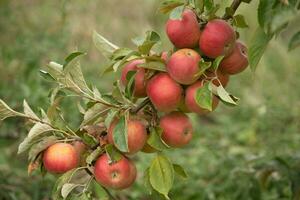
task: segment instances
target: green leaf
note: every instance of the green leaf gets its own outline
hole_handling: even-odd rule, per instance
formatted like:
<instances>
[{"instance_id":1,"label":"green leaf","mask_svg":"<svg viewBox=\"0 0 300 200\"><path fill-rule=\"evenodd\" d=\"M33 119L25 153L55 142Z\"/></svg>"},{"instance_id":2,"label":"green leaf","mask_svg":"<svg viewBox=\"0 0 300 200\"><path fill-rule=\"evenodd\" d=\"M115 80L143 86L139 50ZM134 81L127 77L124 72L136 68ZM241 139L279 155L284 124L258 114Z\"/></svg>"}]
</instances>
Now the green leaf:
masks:
<instances>
[{"instance_id":1,"label":"green leaf","mask_svg":"<svg viewBox=\"0 0 300 200\"><path fill-rule=\"evenodd\" d=\"M177 164L173 164L174 172L175 170L176 174L185 179L189 177L188 176L185 170L181 165Z\"/></svg>"},{"instance_id":2,"label":"green leaf","mask_svg":"<svg viewBox=\"0 0 300 200\"><path fill-rule=\"evenodd\" d=\"M128 152L128 144L127 127L127 121L125 117L126 116L122 116L119 120L114 129L113 134L113 138L115 146L121 151L124 152Z\"/></svg>"},{"instance_id":3,"label":"green leaf","mask_svg":"<svg viewBox=\"0 0 300 200\"><path fill-rule=\"evenodd\" d=\"M217 70L220 64L224 57L225 56L220 56L218 57L214 60L212 64L212 68L215 70Z\"/></svg>"},{"instance_id":4,"label":"green leaf","mask_svg":"<svg viewBox=\"0 0 300 200\"><path fill-rule=\"evenodd\" d=\"M85 144L89 145L92 149L93 148L99 144L99 141L93 136L87 133L84 133L83 136L83 138L82 138Z\"/></svg>"},{"instance_id":5,"label":"green leaf","mask_svg":"<svg viewBox=\"0 0 300 200\"><path fill-rule=\"evenodd\" d=\"M137 44L138 49L141 54L143 54L147 55L151 51L152 47L160 42L160 38L159 34L153 31L147 31L145 35L146 36L143 36L132 39L132 41L136 46Z\"/></svg>"},{"instance_id":6,"label":"green leaf","mask_svg":"<svg viewBox=\"0 0 300 200\"><path fill-rule=\"evenodd\" d=\"M135 76L137 72L136 70L132 71L128 71L127 76L126 74L127 84L125 88L125 96L129 99L131 99L132 95L133 97L135 82Z\"/></svg>"},{"instance_id":7,"label":"green leaf","mask_svg":"<svg viewBox=\"0 0 300 200\"><path fill-rule=\"evenodd\" d=\"M31 147L28 154L29 161L33 161L38 155L40 153L50 146L56 143L58 139L56 136L50 136L48 137L44 137L40 142L36 143L33 145Z\"/></svg>"},{"instance_id":8,"label":"green leaf","mask_svg":"<svg viewBox=\"0 0 300 200\"><path fill-rule=\"evenodd\" d=\"M200 77L207 69L211 67L212 64L213 63L208 61L207 63L204 59L201 59L198 64L199 69L200 69L199 73L195 74L195 77Z\"/></svg>"},{"instance_id":9,"label":"green leaf","mask_svg":"<svg viewBox=\"0 0 300 200\"><path fill-rule=\"evenodd\" d=\"M239 14L237 16L236 14L233 18L233 25L239 28L247 28L248 26L248 25L243 15Z\"/></svg>"},{"instance_id":10,"label":"green leaf","mask_svg":"<svg viewBox=\"0 0 300 200\"><path fill-rule=\"evenodd\" d=\"M202 14L204 10L204 0L195 0L195 8L198 14Z\"/></svg>"},{"instance_id":11,"label":"green leaf","mask_svg":"<svg viewBox=\"0 0 300 200\"><path fill-rule=\"evenodd\" d=\"M104 122L107 129L108 129L110 125L114 119L117 114L118 114L118 110L112 109L108 112L108 113L106 117Z\"/></svg>"},{"instance_id":12,"label":"green leaf","mask_svg":"<svg viewBox=\"0 0 300 200\"><path fill-rule=\"evenodd\" d=\"M94 124L95 122L99 122L104 120L103 118L104 116L108 111L105 106L104 106L100 104L96 104L91 107L85 112L83 120L80 126L81 127L88 125Z\"/></svg>"},{"instance_id":13,"label":"green leaf","mask_svg":"<svg viewBox=\"0 0 300 200\"><path fill-rule=\"evenodd\" d=\"M86 161L87 164L91 165L93 161L97 159L104 151L99 145L96 149L87 156Z\"/></svg>"},{"instance_id":14,"label":"green leaf","mask_svg":"<svg viewBox=\"0 0 300 200\"><path fill-rule=\"evenodd\" d=\"M173 185L174 179L174 169L172 164L167 157L161 154L158 154L152 161L149 171L150 175L150 182L152 187L158 192L165 196L165 198L169 199L168 194Z\"/></svg>"},{"instance_id":15,"label":"green leaf","mask_svg":"<svg viewBox=\"0 0 300 200\"><path fill-rule=\"evenodd\" d=\"M147 190L149 193L151 195L153 191L153 189L150 182L150 169L148 168L144 171L144 175L143 177L144 181L144 185Z\"/></svg>"},{"instance_id":16,"label":"green leaf","mask_svg":"<svg viewBox=\"0 0 300 200\"><path fill-rule=\"evenodd\" d=\"M85 55L87 53L81 52L74 52L72 53L65 58L65 61L63 65L63 68L65 68L72 60L81 55Z\"/></svg>"},{"instance_id":17,"label":"green leaf","mask_svg":"<svg viewBox=\"0 0 300 200\"><path fill-rule=\"evenodd\" d=\"M289 51L293 50L294 49L299 46L300 46L300 31L296 33L295 33L290 40L289 43L288 47Z\"/></svg>"},{"instance_id":18,"label":"green leaf","mask_svg":"<svg viewBox=\"0 0 300 200\"><path fill-rule=\"evenodd\" d=\"M121 153L111 144L109 144L105 146L105 150L109 158L109 162L111 163L118 162L122 157Z\"/></svg>"},{"instance_id":19,"label":"green leaf","mask_svg":"<svg viewBox=\"0 0 300 200\"><path fill-rule=\"evenodd\" d=\"M54 130L53 128L46 124L38 123L36 123L31 129L28 134L27 136L19 146L18 149L18 154L22 153L30 148L37 139L41 137L41 135Z\"/></svg>"},{"instance_id":20,"label":"green leaf","mask_svg":"<svg viewBox=\"0 0 300 200\"><path fill-rule=\"evenodd\" d=\"M62 186L61 191L61 195L65 200L72 191L73 190L77 187L81 186L80 184L66 183Z\"/></svg>"},{"instance_id":21,"label":"green leaf","mask_svg":"<svg viewBox=\"0 0 300 200\"><path fill-rule=\"evenodd\" d=\"M101 35L94 31L93 34L93 41L96 47L105 57L109 59L112 55L115 50L119 49L119 47L113 44Z\"/></svg>"},{"instance_id":22,"label":"green leaf","mask_svg":"<svg viewBox=\"0 0 300 200\"><path fill-rule=\"evenodd\" d=\"M25 99L24 98L23 105L24 109L24 113L25 115L30 117L34 119L39 119L39 118L33 111L30 107Z\"/></svg>"},{"instance_id":23,"label":"green leaf","mask_svg":"<svg viewBox=\"0 0 300 200\"><path fill-rule=\"evenodd\" d=\"M200 88L196 90L196 92L194 98L196 102L201 108L206 109L210 111L212 111L212 103L213 95L211 91L210 90L210 82L205 82L207 83L204 83L203 87Z\"/></svg>"},{"instance_id":24,"label":"green leaf","mask_svg":"<svg viewBox=\"0 0 300 200\"><path fill-rule=\"evenodd\" d=\"M159 9L159 11L165 14L171 11L175 8L184 4L184 1L182 0L165 0L167 1L163 1L160 6Z\"/></svg>"},{"instance_id":25,"label":"green leaf","mask_svg":"<svg viewBox=\"0 0 300 200\"><path fill-rule=\"evenodd\" d=\"M290 21L295 17L296 13L294 9L290 9L286 8L285 9L281 9L276 12L272 18L270 24L270 33L276 33L280 31L287 26Z\"/></svg>"},{"instance_id":26,"label":"green leaf","mask_svg":"<svg viewBox=\"0 0 300 200\"><path fill-rule=\"evenodd\" d=\"M24 114L20 113L16 111L15 111L8 106L4 101L0 99L0 120L3 120L10 117L21 116L22 116L23 118Z\"/></svg>"},{"instance_id":27,"label":"green leaf","mask_svg":"<svg viewBox=\"0 0 300 200\"><path fill-rule=\"evenodd\" d=\"M170 19L175 20L180 20L182 18L182 14L185 8L185 6L179 6L172 10L169 16Z\"/></svg>"},{"instance_id":28,"label":"green leaf","mask_svg":"<svg viewBox=\"0 0 300 200\"><path fill-rule=\"evenodd\" d=\"M61 189L65 183L67 183L69 180L77 170L78 169L73 169L65 173L57 179L57 180L53 188L51 197L53 198L51 199L60 199L61 197Z\"/></svg>"},{"instance_id":29,"label":"green leaf","mask_svg":"<svg viewBox=\"0 0 300 200\"><path fill-rule=\"evenodd\" d=\"M273 7L276 2L276 0L261 0L259 1L258 14L258 21L261 28L266 32L268 32L268 27L273 16Z\"/></svg>"},{"instance_id":30,"label":"green leaf","mask_svg":"<svg viewBox=\"0 0 300 200\"><path fill-rule=\"evenodd\" d=\"M166 71L166 67L165 63L158 61L149 61L151 62L141 63L143 64L138 64L137 66L142 68L154 70L159 71L166 72L167 70Z\"/></svg>"},{"instance_id":31,"label":"green leaf","mask_svg":"<svg viewBox=\"0 0 300 200\"><path fill-rule=\"evenodd\" d=\"M160 151L162 151L168 148L168 146L162 141L161 136L162 131L161 129L157 129L153 127L151 127L150 130L150 135L147 141L148 144L152 147Z\"/></svg>"},{"instance_id":32,"label":"green leaf","mask_svg":"<svg viewBox=\"0 0 300 200\"><path fill-rule=\"evenodd\" d=\"M210 84L210 87L213 93L219 97L222 101L223 102L226 104L235 106L237 105L237 101L240 100L236 97L235 97L227 92L222 85L217 86L213 84Z\"/></svg>"},{"instance_id":33,"label":"green leaf","mask_svg":"<svg viewBox=\"0 0 300 200\"><path fill-rule=\"evenodd\" d=\"M272 38L274 36L272 35L266 35L262 29L258 27L250 43L249 54L249 59L251 70L254 71L256 70L258 64L266 49L268 44Z\"/></svg>"}]
</instances>

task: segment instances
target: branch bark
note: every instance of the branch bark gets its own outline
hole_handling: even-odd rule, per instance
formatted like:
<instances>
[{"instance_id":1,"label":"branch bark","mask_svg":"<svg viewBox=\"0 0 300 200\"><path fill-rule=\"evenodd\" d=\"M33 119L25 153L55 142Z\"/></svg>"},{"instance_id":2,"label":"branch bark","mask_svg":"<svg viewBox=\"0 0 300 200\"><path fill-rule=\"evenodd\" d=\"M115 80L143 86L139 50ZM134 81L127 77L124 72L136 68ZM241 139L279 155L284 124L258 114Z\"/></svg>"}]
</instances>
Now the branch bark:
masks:
<instances>
[{"instance_id":1,"label":"branch bark","mask_svg":"<svg viewBox=\"0 0 300 200\"><path fill-rule=\"evenodd\" d=\"M224 14L223 19L224 19L226 20L231 18L234 14L242 2L242 0L233 0L232 5L231 3L230 9L232 10L232 14L230 15L229 15L226 13Z\"/></svg>"},{"instance_id":2,"label":"branch bark","mask_svg":"<svg viewBox=\"0 0 300 200\"><path fill-rule=\"evenodd\" d=\"M145 100L140 103L137 107L131 109L130 112L135 114L136 113L138 112L147 105L148 105L149 102L150 104L150 100L151 99L147 98Z\"/></svg>"}]
</instances>

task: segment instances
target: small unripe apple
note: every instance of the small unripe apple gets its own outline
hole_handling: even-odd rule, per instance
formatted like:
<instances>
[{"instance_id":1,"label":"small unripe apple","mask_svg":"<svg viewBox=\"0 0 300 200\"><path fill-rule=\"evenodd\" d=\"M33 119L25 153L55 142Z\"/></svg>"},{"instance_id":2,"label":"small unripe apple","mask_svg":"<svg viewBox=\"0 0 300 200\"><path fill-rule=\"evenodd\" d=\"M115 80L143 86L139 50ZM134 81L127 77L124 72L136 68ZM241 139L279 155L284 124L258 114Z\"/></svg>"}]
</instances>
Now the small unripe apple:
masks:
<instances>
[{"instance_id":1,"label":"small unripe apple","mask_svg":"<svg viewBox=\"0 0 300 200\"><path fill-rule=\"evenodd\" d=\"M182 19L174 20L170 19L167 21L166 28L166 32L171 42L178 48L192 48L197 46L198 44L199 39L200 35L200 28L198 23L196 14L192 11L188 9L186 9L182 14Z\"/></svg>"},{"instance_id":2,"label":"small unripe apple","mask_svg":"<svg viewBox=\"0 0 300 200\"><path fill-rule=\"evenodd\" d=\"M176 51L170 58L167 64L167 70L170 76L176 81L181 84L189 85L196 81L199 77L198 73L200 72L199 61L201 60L201 56L195 51L191 49L181 49L177 51Z\"/></svg>"},{"instance_id":3,"label":"small unripe apple","mask_svg":"<svg viewBox=\"0 0 300 200\"><path fill-rule=\"evenodd\" d=\"M109 163L109 159L107 155L103 153L97 160L95 164L94 173L97 182L101 184L102 186L113 189L122 190L120 189L125 189L131 186L134 182L136 178L137 173L136 168L133 162L127 158L123 156L122 157L119 161L113 163Z\"/></svg>"},{"instance_id":4,"label":"small unripe apple","mask_svg":"<svg viewBox=\"0 0 300 200\"><path fill-rule=\"evenodd\" d=\"M161 136L164 142L171 147L177 148L182 147L186 145L191 141L193 133L193 129L192 124L188 116L181 112L175 111L161 117L160 122L160 127L161 127L163 131Z\"/></svg>"},{"instance_id":5,"label":"small unripe apple","mask_svg":"<svg viewBox=\"0 0 300 200\"><path fill-rule=\"evenodd\" d=\"M147 140L147 133L145 125L140 121L139 120L131 119L127 121L127 134L129 154L133 154L136 153L141 150L144 146ZM109 143L114 144L113 135L113 133L114 129L118 122L118 120L114 120L111 124L108 130L108 139Z\"/></svg>"},{"instance_id":6,"label":"small unripe apple","mask_svg":"<svg viewBox=\"0 0 300 200\"><path fill-rule=\"evenodd\" d=\"M52 173L64 173L72 169L77 167L79 162L79 158L78 154L76 150L71 144L65 143L57 143L48 147L43 154L43 163L46 170Z\"/></svg>"},{"instance_id":7,"label":"small unripe apple","mask_svg":"<svg viewBox=\"0 0 300 200\"><path fill-rule=\"evenodd\" d=\"M226 73L231 74L231 75L239 73L243 71L247 68L248 64L248 52L247 48L242 42L238 41L237 41L235 45L235 47L233 51L230 55L226 57L221 61L219 69Z\"/></svg>"},{"instance_id":8,"label":"small unripe apple","mask_svg":"<svg viewBox=\"0 0 300 200\"><path fill-rule=\"evenodd\" d=\"M179 105L182 98L182 91L183 93L181 86L177 83L166 73L159 73L153 77L148 81L147 88L147 94L150 99L152 103L156 108L158 110L164 112L168 112L176 109Z\"/></svg>"},{"instance_id":9,"label":"small unripe apple","mask_svg":"<svg viewBox=\"0 0 300 200\"><path fill-rule=\"evenodd\" d=\"M232 51L233 50L236 38L235 32L231 25L229 24L224 20L219 19L216 19L209 21L202 32L201 35L199 42L199 46L204 55L211 58L216 58L223 55L225 56L229 55Z\"/></svg>"},{"instance_id":10,"label":"small unripe apple","mask_svg":"<svg viewBox=\"0 0 300 200\"><path fill-rule=\"evenodd\" d=\"M127 81L126 77L129 71L136 71L135 78L135 80L133 92L134 96L138 97L142 97L146 96L146 88L145 73L145 69L140 67L139 69L136 65L141 64L145 62L142 60L132 60L134 61L130 61L123 69L121 75L121 82L123 86L126 86L128 81Z\"/></svg>"},{"instance_id":11,"label":"small unripe apple","mask_svg":"<svg viewBox=\"0 0 300 200\"><path fill-rule=\"evenodd\" d=\"M206 114L210 112L209 110L203 108L198 105L195 99L196 93L196 92L199 88L203 87L203 81L197 81L197 82L191 85L186 89L185 100L185 104L189 111L202 115L200 114ZM213 94L212 106L212 110L215 110L219 102L219 99L214 95Z\"/></svg>"},{"instance_id":12,"label":"small unripe apple","mask_svg":"<svg viewBox=\"0 0 300 200\"><path fill-rule=\"evenodd\" d=\"M206 72L205 70L205 75L206 75L208 79L219 78L217 79L219 80L215 79L212 81L214 85L219 86L220 84L221 83L224 88L226 87L229 81L229 75L225 73L224 73L218 69L216 72L207 70ZM201 79L205 79L205 76L202 76Z\"/></svg>"}]
</instances>

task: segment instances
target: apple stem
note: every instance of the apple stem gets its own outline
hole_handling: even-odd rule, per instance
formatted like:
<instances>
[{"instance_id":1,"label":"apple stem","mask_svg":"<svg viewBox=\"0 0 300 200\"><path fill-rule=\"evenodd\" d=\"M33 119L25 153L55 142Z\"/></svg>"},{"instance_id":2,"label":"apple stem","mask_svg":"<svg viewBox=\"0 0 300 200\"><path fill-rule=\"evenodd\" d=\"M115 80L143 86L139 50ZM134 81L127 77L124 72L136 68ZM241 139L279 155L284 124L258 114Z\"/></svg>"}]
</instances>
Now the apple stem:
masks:
<instances>
[{"instance_id":1,"label":"apple stem","mask_svg":"<svg viewBox=\"0 0 300 200\"><path fill-rule=\"evenodd\" d=\"M229 15L226 13L224 14L223 19L224 19L226 20L231 18L234 14L242 2L242 0L233 0L232 5L231 3L230 9L232 10L232 14L230 15Z\"/></svg>"}]
</instances>

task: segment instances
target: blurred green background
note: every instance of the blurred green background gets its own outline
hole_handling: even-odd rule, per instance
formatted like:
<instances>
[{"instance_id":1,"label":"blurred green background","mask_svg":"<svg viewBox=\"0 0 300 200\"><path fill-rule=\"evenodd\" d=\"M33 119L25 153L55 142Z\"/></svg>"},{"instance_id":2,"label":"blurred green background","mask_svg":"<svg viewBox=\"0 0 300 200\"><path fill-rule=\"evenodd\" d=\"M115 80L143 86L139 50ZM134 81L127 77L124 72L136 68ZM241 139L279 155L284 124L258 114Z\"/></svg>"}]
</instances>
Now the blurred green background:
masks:
<instances>
[{"instance_id":1,"label":"blurred green background","mask_svg":"<svg viewBox=\"0 0 300 200\"><path fill-rule=\"evenodd\" d=\"M172 199L219 200L276 199L291 199L292 192L291 187L297 190L297 180L300 181L300 165L298 161L300 144L300 71L300 50L288 52L284 40L290 36L294 28L300 26L299 20L295 20L289 28L275 40L271 42L255 74L248 69L240 75L231 77L228 91L241 98L239 107L228 107L221 105L213 114L203 118L192 116L197 131L191 145L185 149L168 152L172 159L185 167L189 175L187 180L176 180L170 195ZM61 63L67 54L75 50L88 52L82 60L82 68L88 82L96 85L103 90L109 90L113 74L100 77L105 61L93 45L91 36L94 29L121 47L133 47L131 39L151 29L157 31L163 37L163 48L172 48L164 33L164 24L167 18L157 12L159 0L86 0L61 1L17 0L0 0L0 98L17 110L22 110L22 102L25 98L37 112L39 107L46 108L49 104L47 97L51 85L39 75L39 71L50 59ZM0 199L45 200L50 199L51 190L56 177L49 175L43 178L39 174L27 177L27 155L16 155L16 148L27 133L28 128L22 119L8 119L5 123L1 122L0 131ZM150 162L151 156L141 153L134 158L137 162L140 172L137 183L131 189L117 193L121 199L158 199L154 196L149 196L143 186L142 171ZM241 30L241 39L250 45L250 40L257 25L256 18L257 0L250 5L244 5L237 11L245 15L250 28L246 30ZM78 113L71 112L76 103L66 103L64 110L69 111L67 117L71 124L78 123ZM268 176L263 172L271 167L276 167L277 171ZM229 1L221 1L222 5L226 5Z\"/></svg>"}]
</instances>

